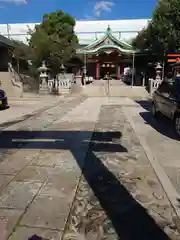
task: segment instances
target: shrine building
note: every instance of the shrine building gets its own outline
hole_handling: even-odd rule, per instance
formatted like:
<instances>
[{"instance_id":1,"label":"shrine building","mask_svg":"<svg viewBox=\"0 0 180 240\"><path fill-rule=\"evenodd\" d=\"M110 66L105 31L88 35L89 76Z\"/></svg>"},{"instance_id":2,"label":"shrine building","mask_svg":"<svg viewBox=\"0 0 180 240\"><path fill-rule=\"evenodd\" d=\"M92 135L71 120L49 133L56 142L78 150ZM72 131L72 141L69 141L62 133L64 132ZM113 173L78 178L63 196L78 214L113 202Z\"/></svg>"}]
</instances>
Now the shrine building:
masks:
<instances>
[{"instance_id":1,"label":"shrine building","mask_svg":"<svg viewBox=\"0 0 180 240\"><path fill-rule=\"evenodd\" d=\"M83 46L76 51L78 56L83 62L84 68L86 68L86 75L91 76L97 80L104 78L107 72L110 74L113 79L120 80L122 74L124 70L124 68L131 67L133 73L134 72L135 66L135 57L138 55L139 51L135 49L129 44L123 41L116 38L112 33L110 26L108 26L107 29L102 37L93 41L93 42L87 45Z\"/></svg>"}]
</instances>

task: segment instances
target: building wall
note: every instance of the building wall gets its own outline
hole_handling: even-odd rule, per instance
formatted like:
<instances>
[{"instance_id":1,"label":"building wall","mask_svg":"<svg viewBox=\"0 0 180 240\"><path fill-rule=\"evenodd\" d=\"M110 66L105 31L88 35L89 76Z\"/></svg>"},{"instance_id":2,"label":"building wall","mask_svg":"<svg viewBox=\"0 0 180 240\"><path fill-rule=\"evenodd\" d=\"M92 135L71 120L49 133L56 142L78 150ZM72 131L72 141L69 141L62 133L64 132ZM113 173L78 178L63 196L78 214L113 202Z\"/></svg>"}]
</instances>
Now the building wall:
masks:
<instances>
[{"instance_id":1,"label":"building wall","mask_svg":"<svg viewBox=\"0 0 180 240\"><path fill-rule=\"evenodd\" d=\"M88 63L87 66L87 76L92 76L94 79L96 76L96 64L94 63Z\"/></svg>"},{"instance_id":2,"label":"building wall","mask_svg":"<svg viewBox=\"0 0 180 240\"><path fill-rule=\"evenodd\" d=\"M8 53L8 49L2 46L0 48L0 71L8 71L8 59L9 61Z\"/></svg>"},{"instance_id":3,"label":"building wall","mask_svg":"<svg viewBox=\"0 0 180 240\"><path fill-rule=\"evenodd\" d=\"M117 20L95 21L76 21L75 32L77 35L79 39L80 44L88 44L90 43L97 38L101 38L104 34L109 24L111 28L113 35L117 38L123 40L128 40L134 38L137 34L141 30L146 27L150 19L130 19L128 20ZM34 30L35 26L39 24L40 23L26 23L20 24L16 23L18 24L0 24L0 33L6 37L9 37L13 39L20 40L27 43L27 38L29 38L29 30Z\"/></svg>"}]
</instances>

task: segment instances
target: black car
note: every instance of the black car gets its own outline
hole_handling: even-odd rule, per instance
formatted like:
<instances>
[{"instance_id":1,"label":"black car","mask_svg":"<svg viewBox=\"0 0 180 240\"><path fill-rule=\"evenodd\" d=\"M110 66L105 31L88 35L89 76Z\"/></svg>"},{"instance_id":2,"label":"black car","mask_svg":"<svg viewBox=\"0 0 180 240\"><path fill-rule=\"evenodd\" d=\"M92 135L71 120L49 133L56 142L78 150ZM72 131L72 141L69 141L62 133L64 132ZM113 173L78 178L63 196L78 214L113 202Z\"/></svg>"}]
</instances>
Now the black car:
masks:
<instances>
[{"instance_id":1,"label":"black car","mask_svg":"<svg viewBox=\"0 0 180 240\"><path fill-rule=\"evenodd\" d=\"M152 113L154 117L158 117L158 113L161 113L169 118L173 121L174 130L178 135L180 138L180 77L175 77L177 78L170 79L162 82L160 86L158 88L153 94L152 105Z\"/></svg>"},{"instance_id":2,"label":"black car","mask_svg":"<svg viewBox=\"0 0 180 240\"><path fill-rule=\"evenodd\" d=\"M7 97L5 91L2 89L0 89L0 108L3 109L7 108L8 104Z\"/></svg>"}]
</instances>

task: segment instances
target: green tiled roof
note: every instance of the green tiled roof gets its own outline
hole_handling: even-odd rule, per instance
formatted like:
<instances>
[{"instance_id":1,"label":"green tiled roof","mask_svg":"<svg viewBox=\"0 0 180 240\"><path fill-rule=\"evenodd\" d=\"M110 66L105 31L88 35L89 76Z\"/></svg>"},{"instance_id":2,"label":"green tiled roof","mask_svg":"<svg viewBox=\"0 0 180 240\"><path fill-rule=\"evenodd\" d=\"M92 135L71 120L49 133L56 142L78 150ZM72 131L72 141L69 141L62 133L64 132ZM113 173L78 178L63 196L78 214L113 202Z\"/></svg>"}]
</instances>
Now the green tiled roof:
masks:
<instances>
[{"instance_id":1,"label":"green tiled roof","mask_svg":"<svg viewBox=\"0 0 180 240\"><path fill-rule=\"evenodd\" d=\"M115 49L119 51L120 52L125 53L129 54L128 53L132 54L140 51L136 50L138 49L133 49L133 47L129 44L123 41L116 38L112 35L112 32L110 26L108 26L108 27L104 35L104 36L99 39L93 41L88 45L80 49L77 49L77 53L81 54L84 53L91 54L95 54L102 50L111 49Z\"/></svg>"}]
</instances>

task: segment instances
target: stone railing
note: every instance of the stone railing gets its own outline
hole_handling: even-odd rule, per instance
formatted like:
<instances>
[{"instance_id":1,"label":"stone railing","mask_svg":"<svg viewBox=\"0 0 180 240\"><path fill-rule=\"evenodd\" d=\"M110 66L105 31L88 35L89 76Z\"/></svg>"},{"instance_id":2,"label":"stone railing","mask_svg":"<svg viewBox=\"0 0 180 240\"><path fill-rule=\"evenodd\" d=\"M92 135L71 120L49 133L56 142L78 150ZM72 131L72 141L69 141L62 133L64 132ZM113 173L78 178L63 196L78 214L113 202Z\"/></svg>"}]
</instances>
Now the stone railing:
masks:
<instances>
[{"instance_id":1,"label":"stone railing","mask_svg":"<svg viewBox=\"0 0 180 240\"><path fill-rule=\"evenodd\" d=\"M50 92L54 91L53 90L54 83L54 79L49 79L48 82L48 87Z\"/></svg>"},{"instance_id":2,"label":"stone railing","mask_svg":"<svg viewBox=\"0 0 180 240\"><path fill-rule=\"evenodd\" d=\"M162 82L162 79L159 80L155 79L149 79L149 92L151 96L153 93L159 86Z\"/></svg>"},{"instance_id":3,"label":"stone railing","mask_svg":"<svg viewBox=\"0 0 180 240\"><path fill-rule=\"evenodd\" d=\"M51 94L53 91L57 93L69 92L70 91L72 82L69 79L65 78L64 79L59 77L55 79L49 79L48 82L48 87Z\"/></svg>"},{"instance_id":4,"label":"stone railing","mask_svg":"<svg viewBox=\"0 0 180 240\"><path fill-rule=\"evenodd\" d=\"M70 89L71 87L71 81L68 79L59 79L58 82L58 86L59 88Z\"/></svg>"}]
</instances>

